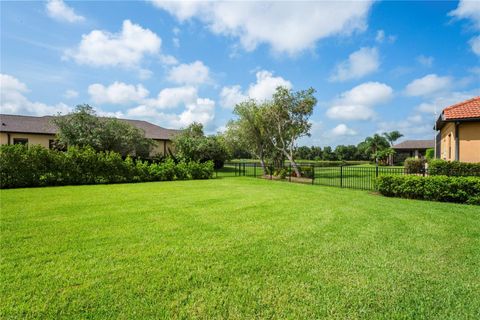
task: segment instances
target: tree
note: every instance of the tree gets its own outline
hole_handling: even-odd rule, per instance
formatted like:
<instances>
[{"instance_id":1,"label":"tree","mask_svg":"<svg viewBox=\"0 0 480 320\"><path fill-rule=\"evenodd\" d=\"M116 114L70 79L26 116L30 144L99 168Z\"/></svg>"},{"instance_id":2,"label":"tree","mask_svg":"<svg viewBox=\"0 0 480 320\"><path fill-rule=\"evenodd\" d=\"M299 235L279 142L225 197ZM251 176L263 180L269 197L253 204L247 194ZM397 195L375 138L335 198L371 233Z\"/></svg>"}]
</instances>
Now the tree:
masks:
<instances>
[{"instance_id":1,"label":"tree","mask_svg":"<svg viewBox=\"0 0 480 320\"><path fill-rule=\"evenodd\" d=\"M390 146L393 146L394 142L398 140L399 138L403 137L403 133L402 135L399 131L394 130L396 131L386 132L384 132L383 135L388 141L390 144Z\"/></svg>"},{"instance_id":2,"label":"tree","mask_svg":"<svg viewBox=\"0 0 480 320\"><path fill-rule=\"evenodd\" d=\"M205 162L210 160L214 161L214 165L216 169L223 167L224 162L229 156L226 146L222 136L205 136L202 124L194 122L175 136L173 143L175 150L176 156L187 161L192 161Z\"/></svg>"},{"instance_id":3,"label":"tree","mask_svg":"<svg viewBox=\"0 0 480 320\"><path fill-rule=\"evenodd\" d=\"M351 160L355 159L356 154L357 150L356 146L352 145L347 145L349 146L343 145L338 145L335 149L334 151L335 155L338 160Z\"/></svg>"},{"instance_id":4,"label":"tree","mask_svg":"<svg viewBox=\"0 0 480 320\"><path fill-rule=\"evenodd\" d=\"M322 156L322 160L329 161L334 161L336 157L330 146L325 146L323 149Z\"/></svg>"},{"instance_id":5,"label":"tree","mask_svg":"<svg viewBox=\"0 0 480 320\"><path fill-rule=\"evenodd\" d=\"M240 148L247 150L252 154L259 159L264 174L266 174L265 158L271 149L270 141L268 137L268 133L266 129L266 109L263 107L258 105L256 101L252 99L242 102L236 105L233 112L237 117L237 119L230 121L227 125L226 135L233 144Z\"/></svg>"},{"instance_id":6,"label":"tree","mask_svg":"<svg viewBox=\"0 0 480 320\"><path fill-rule=\"evenodd\" d=\"M295 158L300 159L306 160L310 160L311 158L311 150L309 147L305 146L301 146L301 147L296 148L295 153Z\"/></svg>"},{"instance_id":7,"label":"tree","mask_svg":"<svg viewBox=\"0 0 480 320\"><path fill-rule=\"evenodd\" d=\"M89 146L98 151L112 151L120 153L124 157L128 155L134 155L147 158L154 144L154 141L145 137L145 133L141 130L125 122L112 118L105 118L97 117L94 110L90 105L84 105L77 105L72 113L65 115L58 115L53 119L53 123L58 129L57 138L60 143L64 145L83 147Z\"/></svg>"},{"instance_id":8,"label":"tree","mask_svg":"<svg viewBox=\"0 0 480 320\"><path fill-rule=\"evenodd\" d=\"M302 136L309 136L311 125L309 119L313 112L313 109L317 102L314 96L315 90L312 88L305 90L294 92L292 90L278 86L271 102L266 102L265 107L267 116L265 120L267 121L265 127L272 146L287 158L290 162L295 172L296 176L300 177L301 173L294 159L295 142Z\"/></svg>"},{"instance_id":9,"label":"tree","mask_svg":"<svg viewBox=\"0 0 480 320\"><path fill-rule=\"evenodd\" d=\"M378 134L374 134L372 137L368 137L365 139L365 143L364 147L366 152L371 155L372 158L374 158L376 163L378 163L378 156L377 151L380 151L384 149L389 148L390 145L386 138Z\"/></svg>"}]
</instances>

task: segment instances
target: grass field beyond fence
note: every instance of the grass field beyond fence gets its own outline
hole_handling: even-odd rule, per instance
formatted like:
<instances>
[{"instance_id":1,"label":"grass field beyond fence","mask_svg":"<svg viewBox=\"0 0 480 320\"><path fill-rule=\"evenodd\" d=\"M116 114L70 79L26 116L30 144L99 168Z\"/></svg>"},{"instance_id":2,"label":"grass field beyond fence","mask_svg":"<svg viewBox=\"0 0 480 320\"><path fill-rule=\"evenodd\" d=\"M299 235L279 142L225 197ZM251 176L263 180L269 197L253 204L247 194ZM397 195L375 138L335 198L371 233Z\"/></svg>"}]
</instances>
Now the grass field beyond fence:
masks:
<instances>
[{"instance_id":1,"label":"grass field beyond fence","mask_svg":"<svg viewBox=\"0 0 480 320\"><path fill-rule=\"evenodd\" d=\"M242 177L206 180L2 190L0 206L1 255L0 266L0 319L125 319L226 318L241 319L264 318L315 319L478 319L480 310L480 209L472 206L416 201L382 197L364 191L286 183Z\"/></svg>"}]
</instances>

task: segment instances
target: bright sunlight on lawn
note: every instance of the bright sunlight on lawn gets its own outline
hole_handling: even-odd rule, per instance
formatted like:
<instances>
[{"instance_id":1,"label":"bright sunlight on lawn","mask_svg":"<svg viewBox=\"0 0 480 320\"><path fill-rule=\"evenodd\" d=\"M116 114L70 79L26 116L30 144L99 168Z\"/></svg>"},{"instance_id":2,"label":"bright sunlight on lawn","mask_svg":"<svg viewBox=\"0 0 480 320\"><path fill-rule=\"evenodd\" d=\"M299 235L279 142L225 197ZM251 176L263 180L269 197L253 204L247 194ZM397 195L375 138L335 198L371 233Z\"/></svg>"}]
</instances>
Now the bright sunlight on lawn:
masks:
<instances>
[{"instance_id":1,"label":"bright sunlight on lawn","mask_svg":"<svg viewBox=\"0 0 480 320\"><path fill-rule=\"evenodd\" d=\"M362 191L270 181L243 177L213 180L1 190L1 318L131 319L186 318L358 318L472 319L480 317L480 207L388 198Z\"/></svg>"}]
</instances>

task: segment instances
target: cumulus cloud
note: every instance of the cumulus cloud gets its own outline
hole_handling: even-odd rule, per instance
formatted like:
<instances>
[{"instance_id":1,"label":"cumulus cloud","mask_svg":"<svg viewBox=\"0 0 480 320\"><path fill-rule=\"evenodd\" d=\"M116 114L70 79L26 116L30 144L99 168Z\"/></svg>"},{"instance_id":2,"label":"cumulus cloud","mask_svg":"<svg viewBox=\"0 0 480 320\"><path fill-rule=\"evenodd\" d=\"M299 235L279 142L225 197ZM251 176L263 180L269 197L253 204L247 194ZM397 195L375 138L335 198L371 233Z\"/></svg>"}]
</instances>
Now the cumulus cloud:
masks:
<instances>
[{"instance_id":1,"label":"cumulus cloud","mask_svg":"<svg viewBox=\"0 0 480 320\"><path fill-rule=\"evenodd\" d=\"M358 133L354 130L350 128L345 124L340 124L331 130L331 133L336 136L352 136L357 134Z\"/></svg>"},{"instance_id":2,"label":"cumulus cloud","mask_svg":"<svg viewBox=\"0 0 480 320\"><path fill-rule=\"evenodd\" d=\"M478 56L480 56L480 35L475 37L474 37L470 39L469 43L471 47L471 50Z\"/></svg>"},{"instance_id":3,"label":"cumulus cloud","mask_svg":"<svg viewBox=\"0 0 480 320\"><path fill-rule=\"evenodd\" d=\"M378 30L376 34L375 41L379 43L382 43L386 41L390 43L391 43L395 42L396 38L396 36L390 35L387 36L384 30Z\"/></svg>"},{"instance_id":4,"label":"cumulus cloud","mask_svg":"<svg viewBox=\"0 0 480 320\"><path fill-rule=\"evenodd\" d=\"M220 94L220 99L222 107L227 108L233 108L238 103L246 100L250 98L260 101L271 99L276 90L279 86L291 89L293 84L289 81L279 76L274 76L272 72L264 70L256 72L256 82L251 84L246 92L242 92L241 86L237 85L224 87Z\"/></svg>"},{"instance_id":5,"label":"cumulus cloud","mask_svg":"<svg viewBox=\"0 0 480 320\"><path fill-rule=\"evenodd\" d=\"M426 67L432 67L434 60L434 58L430 56L421 55L416 58L417 62Z\"/></svg>"},{"instance_id":6,"label":"cumulus cloud","mask_svg":"<svg viewBox=\"0 0 480 320\"><path fill-rule=\"evenodd\" d=\"M71 99L76 98L80 95L79 94L77 91L70 89L68 90L66 90L63 96L68 99Z\"/></svg>"},{"instance_id":7,"label":"cumulus cloud","mask_svg":"<svg viewBox=\"0 0 480 320\"><path fill-rule=\"evenodd\" d=\"M47 14L51 17L57 20L62 21L73 23L77 22L81 22L85 20L83 16L76 14L74 10L70 7L65 4L63 0L49 0L46 5Z\"/></svg>"},{"instance_id":8,"label":"cumulus cloud","mask_svg":"<svg viewBox=\"0 0 480 320\"><path fill-rule=\"evenodd\" d=\"M405 91L407 95L412 96L426 96L446 90L450 88L452 84L452 78L445 76L439 76L435 74L430 74L420 78L414 80L407 85Z\"/></svg>"},{"instance_id":9,"label":"cumulus cloud","mask_svg":"<svg viewBox=\"0 0 480 320\"><path fill-rule=\"evenodd\" d=\"M344 81L353 79L357 79L374 72L377 71L380 65L379 56L377 48L363 47L357 51L350 54L348 59L342 62L338 65L330 78L330 81Z\"/></svg>"},{"instance_id":10,"label":"cumulus cloud","mask_svg":"<svg viewBox=\"0 0 480 320\"><path fill-rule=\"evenodd\" d=\"M175 108L182 105L187 105L194 104L198 97L198 93L196 87L187 86L182 87L166 88L160 91L156 99L148 99L145 103L150 106L162 109Z\"/></svg>"},{"instance_id":11,"label":"cumulus cloud","mask_svg":"<svg viewBox=\"0 0 480 320\"><path fill-rule=\"evenodd\" d=\"M49 105L39 102L32 102L25 96L29 91L26 85L13 76L6 74L0 74L0 109L2 113L11 114L47 115L52 115L59 112L66 113L70 111L70 107L63 103L59 103L55 105Z\"/></svg>"},{"instance_id":12,"label":"cumulus cloud","mask_svg":"<svg viewBox=\"0 0 480 320\"><path fill-rule=\"evenodd\" d=\"M393 89L386 84L375 82L366 82L355 87L341 94L340 97L333 102L331 107L327 111L327 116L332 119L353 120L367 120L372 119L375 115L373 108L378 105L389 101L393 95Z\"/></svg>"},{"instance_id":13,"label":"cumulus cloud","mask_svg":"<svg viewBox=\"0 0 480 320\"><path fill-rule=\"evenodd\" d=\"M468 19L472 21L476 29L480 30L480 2L478 1L464 0L460 0L456 9L450 12L449 11L449 16L459 19Z\"/></svg>"},{"instance_id":14,"label":"cumulus cloud","mask_svg":"<svg viewBox=\"0 0 480 320\"><path fill-rule=\"evenodd\" d=\"M460 91L450 92L439 95L435 95L432 99L423 102L416 107L416 110L422 113L431 114L439 113L445 108L456 103L475 97L480 95L480 88L469 91L462 92Z\"/></svg>"},{"instance_id":15,"label":"cumulus cloud","mask_svg":"<svg viewBox=\"0 0 480 320\"><path fill-rule=\"evenodd\" d=\"M141 84L136 85L131 85L116 81L112 84L108 86L103 85L98 83L90 85L88 88L88 92L91 98L95 103L100 104L106 103L111 104L118 104L123 105L137 102L141 101L149 95L148 90L144 88Z\"/></svg>"},{"instance_id":16,"label":"cumulus cloud","mask_svg":"<svg viewBox=\"0 0 480 320\"><path fill-rule=\"evenodd\" d=\"M181 64L172 68L169 72L167 77L169 81L180 84L195 85L199 85L207 83L211 81L210 77L209 68L200 61L196 61L189 64Z\"/></svg>"},{"instance_id":17,"label":"cumulus cloud","mask_svg":"<svg viewBox=\"0 0 480 320\"><path fill-rule=\"evenodd\" d=\"M351 2L347 5L341 2L256 2L252 1L236 2L163 1L158 0L151 1L155 6L168 12L181 21L195 18L203 23L215 34L238 38L242 47L247 51L251 51L261 44L267 44L276 52L294 54L313 47L318 40L335 35L347 35L357 31L364 31L367 26L367 17L373 1L359 1Z\"/></svg>"},{"instance_id":18,"label":"cumulus cloud","mask_svg":"<svg viewBox=\"0 0 480 320\"><path fill-rule=\"evenodd\" d=\"M124 20L121 31L117 33L112 33L100 30L94 30L89 33L82 36L82 40L76 48L70 49L65 51L65 58L70 58L80 64L95 66L116 66L131 67L138 66L146 54L156 54L160 51L161 43L161 39L153 32L148 29L144 29L140 25L132 23L130 20Z\"/></svg>"}]
</instances>

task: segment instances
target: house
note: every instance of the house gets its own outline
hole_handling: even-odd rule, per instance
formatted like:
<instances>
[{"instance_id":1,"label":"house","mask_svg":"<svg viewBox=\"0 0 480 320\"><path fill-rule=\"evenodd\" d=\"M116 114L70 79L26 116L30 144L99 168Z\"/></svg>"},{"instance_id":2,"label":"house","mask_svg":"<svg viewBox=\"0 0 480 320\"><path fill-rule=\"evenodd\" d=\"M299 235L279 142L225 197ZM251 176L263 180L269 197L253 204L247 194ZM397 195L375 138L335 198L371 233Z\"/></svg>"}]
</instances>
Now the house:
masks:
<instances>
[{"instance_id":1,"label":"house","mask_svg":"<svg viewBox=\"0 0 480 320\"><path fill-rule=\"evenodd\" d=\"M454 160L464 162L480 162L480 95L471 99L455 104L444 109L436 122L434 130L438 131L436 138L436 157L442 159L449 161Z\"/></svg>"},{"instance_id":2,"label":"house","mask_svg":"<svg viewBox=\"0 0 480 320\"><path fill-rule=\"evenodd\" d=\"M52 122L53 116L47 116L37 117L33 116L13 115L0 114L0 144L23 144L40 145L47 148L53 148L56 136L57 129ZM150 155L167 155L172 148L172 138L180 130L167 129L153 124L146 121L125 119L118 119L132 125L144 131L146 137L155 140L155 145Z\"/></svg>"},{"instance_id":3,"label":"house","mask_svg":"<svg viewBox=\"0 0 480 320\"><path fill-rule=\"evenodd\" d=\"M407 140L400 143L393 145L391 148L395 150L394 161L395 163L399 163L404 161L405 159L410 157L417 158L424 158L426 153L426 149L434 148L434 140Z\"/></svg>"}]
</instances>

